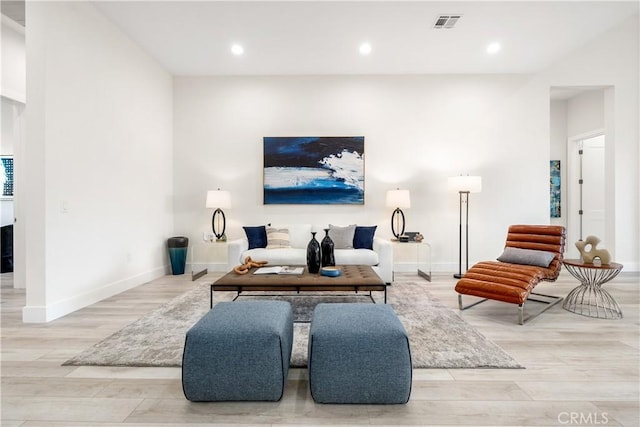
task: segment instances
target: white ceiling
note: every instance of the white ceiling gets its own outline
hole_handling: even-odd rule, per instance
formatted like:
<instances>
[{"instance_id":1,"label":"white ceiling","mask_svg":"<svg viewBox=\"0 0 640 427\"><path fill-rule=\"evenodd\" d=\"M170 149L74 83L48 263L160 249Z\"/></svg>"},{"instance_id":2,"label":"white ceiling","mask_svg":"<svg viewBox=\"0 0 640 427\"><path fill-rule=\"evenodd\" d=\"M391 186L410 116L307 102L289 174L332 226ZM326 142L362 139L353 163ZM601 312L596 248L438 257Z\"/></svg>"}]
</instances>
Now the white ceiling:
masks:
<instances>
[{"instance_id":1,"label":"white ceiling","mask_svg":"<svg viewBox=\"0 0 640 427\"><path fill-rule=\"evenodd\" d=\"M639 11L638 1L501 2L357 1L346 2L328 1L226 1L120 1L94 1L98 9L175 75L374 74L453 73L536 73ZM464 15L453 29L432 29L438 14L459 13ZM486 45L495 41L502 43L502 50L494 56L486 54ZM372 54L365 57L358 54L358 47L365 40L373 46ZM230 53L232 43L242 43L246 53L239 58Z\"/></svg>"}]
</instances>

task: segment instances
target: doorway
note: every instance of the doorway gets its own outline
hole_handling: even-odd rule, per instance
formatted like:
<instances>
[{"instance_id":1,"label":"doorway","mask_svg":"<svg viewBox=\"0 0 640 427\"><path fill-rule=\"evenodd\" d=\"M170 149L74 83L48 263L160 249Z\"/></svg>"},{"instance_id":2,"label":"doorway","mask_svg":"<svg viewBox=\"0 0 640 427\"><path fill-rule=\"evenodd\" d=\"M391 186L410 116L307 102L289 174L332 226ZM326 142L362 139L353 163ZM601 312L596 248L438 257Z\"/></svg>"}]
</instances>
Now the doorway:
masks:
<instances>
[{"instance_id":1,"label":"doorway","mask_svg":"<svg viewBox=\"0 0 640 427\"><path fill-rule=\"evenodd\" d=\"M570 138L568 142L568 181L569 207L567 219L567 241L572 242L583 240L589 235L597 236L601 241L598 247L607 247L606 222L606 198L605 149L606 139L602 130L593 133ZM579 257L578 250L569 245L567 257Z\"/></svg>"}]
</instances>

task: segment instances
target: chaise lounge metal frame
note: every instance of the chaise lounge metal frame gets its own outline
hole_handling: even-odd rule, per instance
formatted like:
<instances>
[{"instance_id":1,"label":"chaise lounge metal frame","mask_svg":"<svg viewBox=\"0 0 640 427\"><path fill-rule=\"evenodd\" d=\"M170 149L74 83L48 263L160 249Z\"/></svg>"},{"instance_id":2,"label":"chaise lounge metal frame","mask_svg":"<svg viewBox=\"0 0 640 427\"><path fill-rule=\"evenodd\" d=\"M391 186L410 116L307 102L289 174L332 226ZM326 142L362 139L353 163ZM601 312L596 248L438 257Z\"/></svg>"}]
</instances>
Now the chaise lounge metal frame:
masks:
<instances>
[{"instance_id":1,"label":"chaise lounge metal frame","mask_svg":"<svg viewBox=\"0 0 640 427\"><path fill-rule=\"evenodd\" d=\"M490 299L518 305L518 323L522 325L561 302L563 298L550 295L541 294L532 292L533 288L541 281L555 282L561 270L566 237L566 230L563 226L541 225L510 225L508 232L505 247L538 250L554 253L555 256L548 267L508 263L499 261L485 261L477 263L469 269L457 283L455 289L458 294L458 304L460 310L466 310ZM542 309L525 317L524 306L527 301L533 301L546 304ZM483 298L482 300L463 306L462 295L468 295Z\"/></svg>"}]
</instances>

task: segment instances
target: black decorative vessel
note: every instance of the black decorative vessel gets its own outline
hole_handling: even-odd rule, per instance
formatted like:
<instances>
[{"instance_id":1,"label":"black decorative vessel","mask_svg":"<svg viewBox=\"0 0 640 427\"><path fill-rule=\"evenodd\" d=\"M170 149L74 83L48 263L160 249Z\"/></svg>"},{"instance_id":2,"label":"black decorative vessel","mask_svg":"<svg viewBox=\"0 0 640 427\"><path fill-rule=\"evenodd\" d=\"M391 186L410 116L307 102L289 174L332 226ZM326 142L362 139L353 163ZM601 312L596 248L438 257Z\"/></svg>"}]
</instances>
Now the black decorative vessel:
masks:
<instances>
[{"instance_id":1,"label":"black decorative vessel","mask_svg":"<svg viewBox=\"0 0 640 427\"><path fill-rule=\"evenodd\" d=\"M183 236L170 237L167 242L172 273L174 275L179 275L184 274L189 240L187 237Z\"/></svg>"},{"instance_id":2,"label":"black decorative vessel","mask_svg":"<svg viewBox=\"0 0 640 427\"><path fill-rule=\"evenodd\" d=\"M321 265L321 248L319 242L315 239L316 232L311 232L312 238L308 244L307 249L307 266L309 273L313 274L317 274L319 272Z\"/></svg>"},{"instance_id":3,"label":"black decorative vessel","mask_svg":"<svg viewBox=\"0 0 640 427\"><path fill-rule=\"evenodd\" d=\"M321 255L322 261L321 263L323 267L328 266L335 266L334 247L334 243L328 234L329 230L327 227L324 231L325 231L325 235L321 243Z\"/></svg>"}]
</instances>

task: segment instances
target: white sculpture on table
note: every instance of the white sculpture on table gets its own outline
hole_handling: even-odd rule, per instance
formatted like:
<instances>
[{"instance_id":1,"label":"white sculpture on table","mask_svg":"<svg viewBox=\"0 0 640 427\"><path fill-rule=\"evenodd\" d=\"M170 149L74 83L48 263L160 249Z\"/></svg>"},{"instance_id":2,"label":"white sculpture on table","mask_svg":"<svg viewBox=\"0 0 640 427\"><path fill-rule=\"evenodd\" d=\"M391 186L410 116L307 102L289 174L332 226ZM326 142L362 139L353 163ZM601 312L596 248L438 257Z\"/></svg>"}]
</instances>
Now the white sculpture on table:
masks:
<instances>
[{"instance_id":1,"label":"white sculpture on table","mask_svg":"<svg viewBox=\"0 0 640 427\"><path fill-rule=\"evenodd\" d=\"M611 257L609 253L606 249L598 249L596 248L601 239L595 236L588 236L584 241L581 240L575 243L575 245L581 254L582 259L584 263L589 264L593 264L594 259L598 258L602 264L609 264L611 260ZM588 245L590 245L589 250L585 250Z\"/></svg>"}]
</instances>

